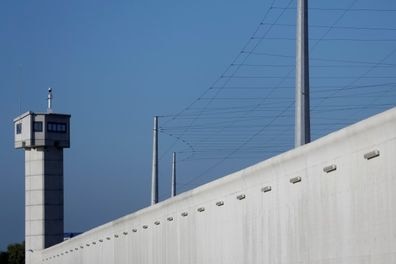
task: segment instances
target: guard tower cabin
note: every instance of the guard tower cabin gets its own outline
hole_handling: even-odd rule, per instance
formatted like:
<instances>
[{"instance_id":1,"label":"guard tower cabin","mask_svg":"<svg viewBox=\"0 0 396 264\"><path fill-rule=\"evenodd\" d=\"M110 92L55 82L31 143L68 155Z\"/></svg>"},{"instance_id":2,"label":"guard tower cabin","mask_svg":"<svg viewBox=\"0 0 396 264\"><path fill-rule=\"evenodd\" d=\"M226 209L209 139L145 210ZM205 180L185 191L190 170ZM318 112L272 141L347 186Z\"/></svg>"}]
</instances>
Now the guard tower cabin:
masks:
<instances>
[{"instance_id":1,"label":"guard tower cabin","mask_svg":"<svg viewBox=\"0 0 396 264\"><path fill-rule=\"evenodd\" d=\"M25 151L25 233L26 263L30 263L29 256L32 252L46 248L63 241L64 228L63 185L63 148L70 148L70 115L66 114L50 113L41 113L27 112L14 119L15 139L15 148L23 148Z\"/></svg>"},{"instance_id":2,"label":"guard tower cabin","mask_svg":"<svg viewBox=\"0 0 396 264\"><path fill-rule=\"evenodd\" d=\"M27 112L14 119L15 129L15 148L26 148L24 149L32 148L45 147L68 148L70 147L70 140L69 125L70 115L66 114L50 113L39 113Z\"/></svg>"}]
</instances>

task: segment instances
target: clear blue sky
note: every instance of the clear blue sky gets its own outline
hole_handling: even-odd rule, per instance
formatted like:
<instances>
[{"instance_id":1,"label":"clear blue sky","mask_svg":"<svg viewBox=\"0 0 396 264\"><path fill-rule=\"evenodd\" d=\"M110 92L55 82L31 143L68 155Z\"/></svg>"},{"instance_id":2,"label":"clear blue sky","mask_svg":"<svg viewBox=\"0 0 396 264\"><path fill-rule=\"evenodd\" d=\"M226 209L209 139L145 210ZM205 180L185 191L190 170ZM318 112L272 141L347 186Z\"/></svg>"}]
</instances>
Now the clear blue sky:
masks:
<instances>
[{"instance_id":1,"label":"clear blue sky","mask_svg":"<svg viewBox=\"0 0 396 264\"><path fill-rule=\"evenodd\" d=\"M184 191L290 148L293 143L293 115L292 106L294 75L295 0L283 0L123 1L7 1L0 2L0 208L0 251L10 243L23 241L24 232L24 151L13 149L13 118L25 111L46 111L46 88L54 87L54 111L71 114L71 148L65 151L65 232L81 232L149 205L151 164L152 116L163 115L161 140L160 197L168 198L170 151L178 151L182 160L179 173L180 190ZM336 0L328 3L311 3L310 18L311 28L313 131L313 139L396 105L396 57L393 50L396 46L396 3L392 0ZM173 144L174 137L181 137L184 141ZM258 146L274 142L264 150ZM247 115L231 111L242 109Z\"/></svg>"}]
</instances>

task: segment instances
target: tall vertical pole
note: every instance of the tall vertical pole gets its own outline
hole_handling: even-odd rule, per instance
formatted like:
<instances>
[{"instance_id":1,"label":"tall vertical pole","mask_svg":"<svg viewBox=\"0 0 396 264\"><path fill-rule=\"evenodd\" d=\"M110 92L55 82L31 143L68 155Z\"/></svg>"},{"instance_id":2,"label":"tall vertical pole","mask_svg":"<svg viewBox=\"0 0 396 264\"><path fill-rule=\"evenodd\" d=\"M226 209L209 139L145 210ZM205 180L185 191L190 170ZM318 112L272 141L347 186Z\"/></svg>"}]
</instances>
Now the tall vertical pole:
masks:
<instances>
[{"instance_id":1,"label":"tall vertical pole","mask_svg":"<svg viewBox=\"0 0 396 264\"><path fill-rule=\"evenodd\" d=\"M153 146L152 167L152 181L151 200L151 205L157 204L158 200L158 118L156 115L154 118L153 140Z\"/></svg>"},{"instance_id":2,"label":"tall vertical pole","mask_svg":"<svg viewBox=\"0 0 396 264\"><path fill-rule=\"evenodd\" d=\"M171 183L172 181L171 192L171 197L174 197L176 194L176 152L173 152L172 159L172 179Z\"/></svg>"},{"instance_id":3,"label":"tall vertical pole","mask_svg":"<svg viewBox=\"0 0 396 264\"><path fill-rule=\"evenodd\" d=\"M48 88L48 93L47 100L48 102L47 113L52 113L52 101L53 97L52 92L52 88Z\"/></svg>"},{"instance_id":4,"label":"tall vertical pole","mask_svg":"<svg viewBox=\"0 0 396 264\"><path fill-rule=\"evenodd\" d=\"M297 15L297 29L296 44L297 48L296 53L296 88L295 121L295 146L297 147L310 142L310 119L309 86L309 52L308 29L308 0L298 0Z\"/></svg>"}]
</instances>

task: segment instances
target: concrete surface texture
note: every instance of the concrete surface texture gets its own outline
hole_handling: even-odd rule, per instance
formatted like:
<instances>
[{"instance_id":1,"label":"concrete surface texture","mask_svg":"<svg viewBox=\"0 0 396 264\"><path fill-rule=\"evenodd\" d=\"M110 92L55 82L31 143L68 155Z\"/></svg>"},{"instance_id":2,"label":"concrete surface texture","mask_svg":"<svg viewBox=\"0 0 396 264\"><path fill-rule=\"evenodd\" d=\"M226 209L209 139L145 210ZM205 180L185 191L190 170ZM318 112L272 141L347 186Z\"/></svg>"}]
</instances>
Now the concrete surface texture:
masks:
<instances>
[{"instance_id":1,"label":"concrete surface texture","mask_svg":"<svg viewBox=\"0 0 396 264\"><path fill-rule=\"evenodd\" d=\"M63 149L53 148L47 148L42 147L38 148L25 150L25 247L28 252L35 252L59 243L63 241ZM28 258L30 254L26 254L26 263L31 263L30 259Z\"/></svg>"},{"instance_id":2,"label":"concrete surface texture","mask_svg":"<svg viewBox=\"0 0 396 264\"><path fill-rule=\"evenodd\" d=\"M315 141L157 204L98 227L69 240L39 252L31 253L37 263L72 264L125 263L154 264L219 263L256 263L367 264L396 263L396 175L396 107L383 113L341 130Z\"/></svg>"}]
</instances>

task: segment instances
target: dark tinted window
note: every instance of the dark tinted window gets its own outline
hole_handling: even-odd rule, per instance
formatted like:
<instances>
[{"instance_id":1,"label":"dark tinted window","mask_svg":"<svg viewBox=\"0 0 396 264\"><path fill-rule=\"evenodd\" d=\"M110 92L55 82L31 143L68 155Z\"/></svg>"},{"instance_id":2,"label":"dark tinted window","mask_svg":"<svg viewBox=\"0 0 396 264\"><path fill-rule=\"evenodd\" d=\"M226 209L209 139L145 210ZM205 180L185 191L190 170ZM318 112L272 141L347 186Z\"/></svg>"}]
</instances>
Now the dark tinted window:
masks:
<instances>
[{"instance_id":1,"label":"dark tinted window","mask_svg":"<svg viewBox=\"0 0 396 264\"><path fill-rule=\"evenodd\" d=\"M21 134L22 132L22 123L18 123L17 125L16 123L16 134Z\"/></svg>"},{"instance_id":2,"label":"dark tinted window","mask_svg":"<svg viewBox=\"0 0 396 264\"><path fill-rule=\"evenodd\" d=\"M48 132L65 133L67 132L67 127L66 123L50 122L48 122L47 125L47 130Z\"/></svg>"},{"instance_id":3,"label":"dark tinted window","mask_svg":"<svg viewBox=\"0 0 396 264\"><path fill-rule=\"evenodd\" d=\"M33 126L34 132L42 132L43 130L43 122L39 121L41 122L34 122L34 128Z\"/></svg>"}]
</instances>

